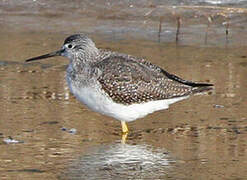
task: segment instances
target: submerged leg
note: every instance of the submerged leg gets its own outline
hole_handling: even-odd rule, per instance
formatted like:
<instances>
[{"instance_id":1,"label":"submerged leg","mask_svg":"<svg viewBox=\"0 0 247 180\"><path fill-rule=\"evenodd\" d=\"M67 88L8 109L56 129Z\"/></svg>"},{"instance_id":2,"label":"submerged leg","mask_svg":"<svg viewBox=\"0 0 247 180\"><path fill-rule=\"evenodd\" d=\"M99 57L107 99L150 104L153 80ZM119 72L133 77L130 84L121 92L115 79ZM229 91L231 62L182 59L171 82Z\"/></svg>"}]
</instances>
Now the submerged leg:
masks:
<instances>
[{"instance_id":1,"label":"submerged leg","mask_svg":"<svg viewBox=\"0 0 247 180\"><path fill-rule=\"evenodd\" d=\"M128 133L128 129L127 125L125 121L121 121L122 129L122 144L125 144L127 137Z\"/></svg>"}]
</instances>

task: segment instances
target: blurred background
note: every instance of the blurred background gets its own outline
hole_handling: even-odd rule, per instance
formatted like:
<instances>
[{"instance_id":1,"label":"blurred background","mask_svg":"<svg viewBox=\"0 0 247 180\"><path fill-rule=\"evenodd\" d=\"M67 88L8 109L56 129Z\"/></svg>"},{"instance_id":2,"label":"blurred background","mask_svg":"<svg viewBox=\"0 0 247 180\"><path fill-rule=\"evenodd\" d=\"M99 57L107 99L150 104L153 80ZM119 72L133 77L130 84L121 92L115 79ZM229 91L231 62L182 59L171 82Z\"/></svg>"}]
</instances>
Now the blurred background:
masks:
<instances>
[{"instance_id":1,"label":"blurred background","mask_svg":"<svg viewBox=\"0 0 247 180\"><path fill-rule=\"evenodd\" d=\"M175 0L171 1L167 0L161 1L157 0L149 1L146 0L134 1L125 0L121 1L103 1L99 0L91 1L86 0L82 1L78 0L69 2L65 1L59 1L25 0L19 1L1 0L1 30L9 32L36 32L65 33L70 34L73 32L80 32L92 34L100 34L111 39L138 38L150 40L154 41L158 39L163 42L173 42L177 32L177 28L179 25L180 43L192 45L226 45L226 37L231 45L245 45L244 37L246 37L245 29L246 27L246 7L247 2L244 0L194 0L190 1L182 0L179 1Z\"/></svg>"}]
</instances>

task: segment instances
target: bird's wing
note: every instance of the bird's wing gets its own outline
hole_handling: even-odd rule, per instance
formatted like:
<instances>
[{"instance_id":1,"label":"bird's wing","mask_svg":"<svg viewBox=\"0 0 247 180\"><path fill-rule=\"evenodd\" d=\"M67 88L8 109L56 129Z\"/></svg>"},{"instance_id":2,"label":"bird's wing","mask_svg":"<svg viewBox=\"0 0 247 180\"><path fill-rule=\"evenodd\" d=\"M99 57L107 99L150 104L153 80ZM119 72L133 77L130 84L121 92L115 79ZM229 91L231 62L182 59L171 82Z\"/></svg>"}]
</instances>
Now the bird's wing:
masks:
<instances>
[{"instance_id":1,"label":"bird's wing","mask_svg":"<svg viewBox=\"0 0 247 180\"><path fill-rule=\"evenodd\" d=\"M138 60L133 58L129 56L116 56L110 56L99 62L95 64L95 68L99 69L100 73L98 80L100 83L102 88L115 102L128 105L132 104L137 103L147 102L153 100L159 100L171 98L178 97L186 96L193 93L193 88L190 84L182 83L182 79L176 76L173 77L165 71L158 67L146 61L142 60Z\"/></svg>"}]
</instances>

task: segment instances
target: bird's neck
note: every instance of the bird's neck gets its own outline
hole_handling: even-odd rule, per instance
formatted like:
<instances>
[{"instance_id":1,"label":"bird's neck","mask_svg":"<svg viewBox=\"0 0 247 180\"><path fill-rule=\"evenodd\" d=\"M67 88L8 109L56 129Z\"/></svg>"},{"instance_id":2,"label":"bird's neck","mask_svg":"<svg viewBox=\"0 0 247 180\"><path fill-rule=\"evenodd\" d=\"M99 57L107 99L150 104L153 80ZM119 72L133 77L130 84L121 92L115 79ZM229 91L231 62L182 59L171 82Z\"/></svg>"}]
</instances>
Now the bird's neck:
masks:
<instances>
[{"instance_id":1,"label":"bird's neck","mask_svg":"<svg viewBox=\"0 0 247 180\"><path fill-rule=\"evenodd\" d=\"M73 58L71 62L77 65L81 64L84 65L95 63L97 60L97 58L99 54L99 50L94 46L87 46L87 48L86 46L82 52L77 52Z\"/></svg>"},{"instance_id":2,"label":"bird's neck","mask_svg":"<svg viewBox=\"0 0 247 180\"><path fill-rule=\"evenodd\" d=\"M82 86L84 86L88 83L92 76L92 65L90 63L86 62L73 62L75 63L70 63L67 69L67 80L70 84L70 82L74 83L78 86L84 85Z\"/></svg>"},{"instance_id":3,"label":"bird's neck","mask_svg":"<svg viewBox=\"0 0 247 180\"><path fill-rule=\"evenodd\" d=\"M89 70L90 70L92 66L92 62L87 60L82 59L84 60L82 60L80 56L80 59L76 60L75 58L73 61L72 60L69 66L71 72L72 70L73 72L74 73L79 75L80 74L87 74ZM88 59L91 57L85 57Z\"/></svg>"},{"instance_id":4,"label":"bird's neck","mask_svg":"<svg viewBox=\"0 0 247 180\"><path fill-rule=\"evenodd\" d=\"M91 76L93 69L93 65L98 61L99 51L98 49L93 49L95 50L90 49L90 51L84 51L83 53L79 53L74 56L73 59L70 60L69 70L70 74L73 74L76 78L76 76L80 76L80 78L89 78L89 76Z\"/></svg>"},{"instance_id":5,"label":"bird's neck","mask_svg":"<svg viewBox=\"0 0 247 180\"><path fill-rule=\"evenodd\" d=\"M93 67L95 63L97 63L99 55L100 55L100 50L99 50L94 46L87 46L86 48L85 46L83 52L79 52L75 54L74 53L74 57L70 58L70 62L69 66L67 70L68 75L71 79L76 81L79 80L85 83L86 82L93 77L94 73L94 69Z\"/></svg>"}]
</instances>

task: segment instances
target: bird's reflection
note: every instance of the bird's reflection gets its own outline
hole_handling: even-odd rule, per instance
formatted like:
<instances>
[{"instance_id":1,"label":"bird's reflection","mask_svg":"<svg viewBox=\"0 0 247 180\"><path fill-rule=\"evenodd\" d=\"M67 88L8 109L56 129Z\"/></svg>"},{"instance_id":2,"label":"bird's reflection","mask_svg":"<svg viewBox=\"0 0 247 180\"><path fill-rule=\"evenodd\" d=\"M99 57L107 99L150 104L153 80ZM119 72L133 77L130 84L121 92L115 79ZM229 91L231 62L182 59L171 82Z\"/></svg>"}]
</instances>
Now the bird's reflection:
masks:
<instances>
[{"instance_id":1,"label":"bird's reflection","mask_svg":"<svg viewBox=\"0 0 247 180\"><path fill-rule=\"evenodd\" d=\"M166 176L171 164L175 160L172 160L164 149L155 149L148 145L134 145L124 144L118 143L120 144L108 145L103 145L95 147L91 150L89 154L83 156L77 160L73 162L65 173L61 177L61 179L112 179L126 179L131 178L144 179L148 178L155 179Z\"/></svg>"}]
</instances>

